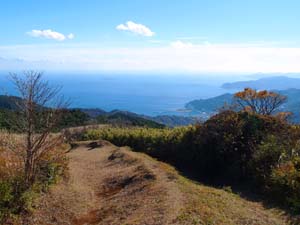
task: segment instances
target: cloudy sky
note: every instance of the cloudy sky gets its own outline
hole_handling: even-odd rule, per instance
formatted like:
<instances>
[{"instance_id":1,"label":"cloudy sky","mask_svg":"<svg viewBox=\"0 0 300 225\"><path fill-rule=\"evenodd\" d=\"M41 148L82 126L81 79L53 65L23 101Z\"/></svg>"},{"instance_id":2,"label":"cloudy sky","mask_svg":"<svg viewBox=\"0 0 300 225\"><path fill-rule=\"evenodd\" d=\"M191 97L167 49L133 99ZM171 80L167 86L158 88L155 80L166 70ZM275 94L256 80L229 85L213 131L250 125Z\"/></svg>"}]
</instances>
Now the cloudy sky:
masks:
<instances>
[{"instance_id":1,"label":"cloudy sky","mask_svg":"<svg viewBox=\"0 0 300 225\"><path fill-rule=\"evenodd\" d=\"M1 2L0 15L0 70L30 69L53 70L88 70L103 71L176 72L181 71L194 73L207 72L234 73L275 72L300 72L300 15L299 10L300 4L299 0L151 0L42 0L29 0L23 1L12 0Z\"/></svg>"}]
</instances>

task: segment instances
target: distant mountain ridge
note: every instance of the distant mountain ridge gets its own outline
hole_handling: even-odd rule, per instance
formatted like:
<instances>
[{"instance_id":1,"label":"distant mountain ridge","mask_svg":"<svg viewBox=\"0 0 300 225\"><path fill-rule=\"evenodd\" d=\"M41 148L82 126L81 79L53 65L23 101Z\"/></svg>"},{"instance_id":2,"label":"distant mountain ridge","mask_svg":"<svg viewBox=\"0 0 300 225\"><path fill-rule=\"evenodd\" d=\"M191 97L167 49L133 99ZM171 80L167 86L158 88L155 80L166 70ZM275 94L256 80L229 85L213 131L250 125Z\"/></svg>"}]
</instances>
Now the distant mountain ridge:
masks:
<instances>
[{"instance_id":1,"label":"distant mountain ridge","mask_svg":"<svg viewBox=\"0 0 300 225\"><path fill-rule=\"evenodd\" d=\"M190 110L197 111L203 115L204 119L208 118L218 112L218 110L222 108L225 104L229 104L233 103L233 94L231 94L227 93L216 97L205 99L194 100L189 102L185 105L186 108ZM290 88L292 89L282 90L273 90L273 91L281 94L282 95L287 96L287 102L282 105L279 110L280 111L288 111L293 113L292 120L294 122L299 123L300 121L300 89Z\"/></svg>"},{"instance_id":2,"label":"distant mountain ridge","mask_svg":"<svg viewBox=\"0 0 300 225\"><path fill-rule=\"evenodd\" d=\"M189 102L185 105L185 108L191 110L196 110L206 112L215 111L221 107L226 103L231 104L233 99L233 94L225 93L227 94L220 95L216 97L205 99L194 100Z\"/></svg>"},{"instance_id":3,"label":"distant mountain ridge","mask_svg":"<svg viewBox=\"0 0 300 225\"><path fill-rule=\"evenodd\" d=\"M119 110L115 110L108 112L105 111L100 109L78 109L87 114L91 117L103 122L112 122L112 123L119 120L120 121L130 121L134 123L135 125L139 125L140 122L147 123L147 121L152 121L156 123L164 125L170 127L179 126L183 126L197 123L198 119L194 117L188 117L171 115L149 116L137 114L132 112Z\"/></svg>"},{"instance_id":4,"label":"distant mountain ridge","mask_svg":"<svg viewBox=\"0 0 300 225\"><path fill-rule=\"evenodd\" d=\"M270 77L262 78L257 80L241 81L230 83L224 83L221 87L225 89L242 89L246 87L259 90L263 89L272 90L282 90L289 89L293 88L300 89L300 78L293 78L285 76L273 76L275 77Z\"/></svg>"}]
</instances>

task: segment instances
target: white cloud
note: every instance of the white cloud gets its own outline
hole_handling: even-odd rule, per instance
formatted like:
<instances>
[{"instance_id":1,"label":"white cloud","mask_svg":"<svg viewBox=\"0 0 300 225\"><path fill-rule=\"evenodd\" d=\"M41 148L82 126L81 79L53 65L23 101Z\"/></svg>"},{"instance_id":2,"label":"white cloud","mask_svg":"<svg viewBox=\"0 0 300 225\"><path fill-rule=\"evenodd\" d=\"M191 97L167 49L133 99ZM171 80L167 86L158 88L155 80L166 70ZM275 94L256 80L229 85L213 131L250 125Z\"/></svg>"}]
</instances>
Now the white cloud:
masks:
<instances>
[{"instance_id":1,"label":"white cloud","mask_svg":"<svg viewBox=\"0 0 300 225\"><path fill-rule=\"evenodd\" d=\"M67 35L65 35L61 33L54 31L50 29L46 29L48 30L33 30L29 32L27 32L27 34L33 37L40 37L49 39L53 39L59 41L63 41L67 39L72 39L74 38L74 34L71 33Z\"/></svg>"},{"instance_id":2,"label":"white cloud","mask_svg":"<svg viewBox=\"0 0 300 225\"><path fill-rule=\"evenodd\" d=\"M135 34L141 35L144 36L151 37L155 35L156 34L149 29L149 28L142 24L138 24L131 21L129 21L125 23L127 24L120 24L115 28L118 30L129 31Z\"/></svg>"},{"instance_id":3,"label":"white cloud","mask_svg":"<svg viewBox=\"0 0 300 225\"><path fill-rule=\"evenodd\" d=\"M188 44L184 42L188 47L177 48L169 45L154 47L121 48L117 47L110 48L98 46L78 45L66 45L62 46L58 44L21 46L0 46L1 57L6 58L5 63L0 61L0 69L9 69L19 68L22 64L22 69L31 68L38 68L44 70L59 69L74 70L109 70L113 71L117 70L124 71L164 71L169 72L176 71L197 72L195 73L208 72L233 73L255 73L259 72L268 73L280 73L300 72L300 47L292 47L272 46L269 44L204 44ZM12 60L17 58L22 59L23 63ZM8 59L12 59L10 63Z\"/></svg>"}]
</instances>

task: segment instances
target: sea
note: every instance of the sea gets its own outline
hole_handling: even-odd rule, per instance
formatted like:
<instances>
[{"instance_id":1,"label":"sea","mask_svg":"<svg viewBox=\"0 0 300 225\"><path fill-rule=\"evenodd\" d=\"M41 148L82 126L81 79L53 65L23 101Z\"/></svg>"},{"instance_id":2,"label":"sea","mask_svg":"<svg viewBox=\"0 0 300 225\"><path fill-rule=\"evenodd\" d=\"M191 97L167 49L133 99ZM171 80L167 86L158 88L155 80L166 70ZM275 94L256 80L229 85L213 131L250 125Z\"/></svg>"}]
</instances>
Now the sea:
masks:
<instances>
[{"instance_id":1,"label":"sea","mask_svg":"<svg viewBox=\"0 0 300 225\"><path fill-rule=\"evenodd\" d=\"M152 116L163 115L197 116L197 112L189 111L185 109L185 104L193 100L211 98L229 92L221 87L224 82L231 82L242 79L241 76L235 76L215 74L147 74L141 74L90 72L53 72L49 73L44 73L44 79L49 81L51 85L56 86L58 85L62 87L61 93L71 101L71 107L78 108L99 108L108 111L117 109L129 111L140 114ZM7 72L0 72L0 94L18 95L12 85Z\"/></svg>"}]
</instances>

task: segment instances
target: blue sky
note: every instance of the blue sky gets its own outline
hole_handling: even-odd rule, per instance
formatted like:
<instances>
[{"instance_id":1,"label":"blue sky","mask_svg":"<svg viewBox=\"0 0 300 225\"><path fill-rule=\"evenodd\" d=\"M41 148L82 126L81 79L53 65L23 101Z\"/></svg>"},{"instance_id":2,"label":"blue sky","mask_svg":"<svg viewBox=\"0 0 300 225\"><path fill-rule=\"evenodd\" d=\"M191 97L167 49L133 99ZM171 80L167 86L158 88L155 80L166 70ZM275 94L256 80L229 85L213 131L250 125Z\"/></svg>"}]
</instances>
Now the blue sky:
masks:
<instances>
[{"instance_id":1,"label":"blue sky","mask_svg":"<svg viewBox=\"0 0 300 225\"><path fill-rule=\"evenodd\" d=\"M299 11L300 1L292 0L194 0L111 0L104 1L94 0L29 0L23 1L11 0L1 1L0 20L0 70L25 69L62 70L97 70L120 71L139 71L146 72L153 71L168 72L177 71L194 72L300 72L300 29L299 25L300 17Z\"/></svg>"}]
</instances>

